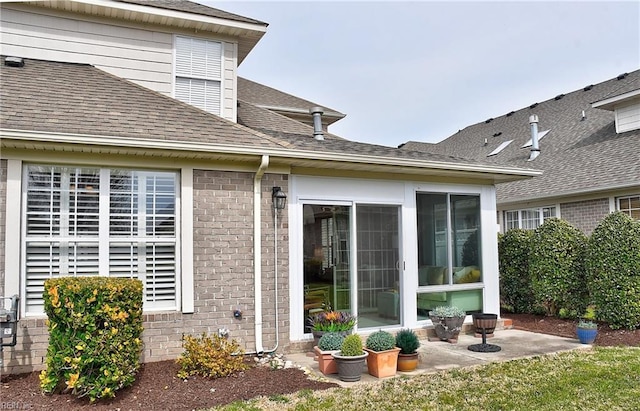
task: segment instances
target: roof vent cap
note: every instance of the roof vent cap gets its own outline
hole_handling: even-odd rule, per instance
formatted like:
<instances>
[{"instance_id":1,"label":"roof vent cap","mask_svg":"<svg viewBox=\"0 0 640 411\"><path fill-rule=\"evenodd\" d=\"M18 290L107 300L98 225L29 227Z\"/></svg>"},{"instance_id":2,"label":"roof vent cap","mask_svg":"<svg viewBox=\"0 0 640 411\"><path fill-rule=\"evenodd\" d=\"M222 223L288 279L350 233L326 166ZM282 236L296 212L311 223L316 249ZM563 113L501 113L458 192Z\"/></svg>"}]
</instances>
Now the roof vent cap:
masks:
<instances>
[{"instance_id":1,"label":"roof vent cap","mask_svg":"<svg viewBox=\"0 0 640 411\"><path fill-rule=\"evenodd\" d=\"M529 106L529 108L532 108L530 109L537 107L538 105L538 103L536 102Z\"/></svg>"},{"instance_id":2,"label":"roof vent cap","mask_svg":"<svg viewBox=\"0 0 640 411\"><path fill-rule=\"evenodd\" d=\"M558 100L562 99L565 95L564 94L560 94L558 95L553 99L557 101Z\"/></svg>"},{"instance_id":3,"label":"roof vent cap","mask_svg":"<svg viewBox=\"0 0 640 411\"><path fill-rule=\"evenodd\" d=\"M628 74L629 73L623 73L617 76L617 80L621 80L625 78Z\"/></svg>"},{"instance_id":4,"label":"roof vent cap","mask_svg":"<svg viewBox=\"0 0 640 411\"><path fill-rule=\"evenodd\" d=\"M589 85L585 87L584 87L583 91L587 91L591 90L594 86L592 83L591 85Z\"/></svg>"},{"instance_id":5,"label":"roof vent cap","mask_svg":"<svg viewBox=\"0 0 640 411\"><path fill-rule=\"evenodd\" d=\"M23 67L24 65L24 61L22 58L18 57L6 57L5 60L5 66L14 67Z\"/></svg>"}]
</instances>

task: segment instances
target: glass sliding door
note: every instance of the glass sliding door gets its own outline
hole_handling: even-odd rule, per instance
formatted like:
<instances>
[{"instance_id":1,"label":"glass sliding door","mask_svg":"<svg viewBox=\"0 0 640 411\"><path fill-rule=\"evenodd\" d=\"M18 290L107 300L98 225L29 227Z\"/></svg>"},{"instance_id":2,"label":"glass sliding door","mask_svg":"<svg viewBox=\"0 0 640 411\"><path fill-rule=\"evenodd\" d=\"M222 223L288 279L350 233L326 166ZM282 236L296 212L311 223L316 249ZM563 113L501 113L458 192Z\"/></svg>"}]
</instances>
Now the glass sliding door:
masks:
<instances>
[{"instance_id":1,"label":"glass sliding door","mask_svg":"<svg viewBox=\"0 0 640 411\"><path fill-rule=\"evenodd\" d=\"M418 319L426 319L430 310L441 305L456 306L469 313L482 311L483 305L483 296L481 246L478 240L480 235L480 199L478 195L460 195L436 193L418 193L416 197L418 241L418 280L417 309Z\"/></svg>"},{"instance_id":2,"label":"glass sliding door","mask_svg":"<svg viewBox=\"0 0 640 411\"><path fill-rule=\"evenodd\" d=\"M309 332L307 318L311 314L328 309L344 311L353 311L350 300L351 286L351 274L350 263L351 241L350 231L351 213L351 206L331 205L303 204L303 213L304 307L304 332Z\"/></svg>"},{"instance_id":3,"label":"glass sliding door","mask_svg":"<svg viewBox=\"0 0 640 411\"><path fill-rule=\"evenodd\" d=\"M399 214L400 210L399 206L377 205L362 205L358 204L356 210L357 244L357 270L358 324L359 328L366 328L400 324L400 314L401 300L399 271L400 266L399 227Z\"/></svg>"}]
</instances>

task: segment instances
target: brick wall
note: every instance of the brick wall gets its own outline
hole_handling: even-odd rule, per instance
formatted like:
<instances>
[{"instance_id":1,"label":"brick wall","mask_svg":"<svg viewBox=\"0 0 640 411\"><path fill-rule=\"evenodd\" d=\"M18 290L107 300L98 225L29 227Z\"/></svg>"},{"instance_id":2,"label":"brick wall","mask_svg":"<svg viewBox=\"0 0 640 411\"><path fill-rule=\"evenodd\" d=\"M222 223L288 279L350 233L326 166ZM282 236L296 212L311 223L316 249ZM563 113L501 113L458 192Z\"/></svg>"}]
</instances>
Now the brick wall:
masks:
<instances>
[{"instance_id":1,"label":"brick wall","mask_svg":"<svg viewBox=\"0 0 640 411\"><path fill-rule=\"evenodd\" d=\"M562 219L566 220L587 235L591 234L599 222L610 213L609 200L608 198L568 203L564 203L560 204L561 215Z\"/></svg>"},{"instance_id":2,"label":"brick wall","mask_svg":"<svg viewBox=\"0 0 640 411\"><path fill-rule=\"evenodd\" d=\"M182 351L181 342L183 334L217 333L219 328L226 328L247 352L255 350L255 324L253 252L253 173L194 170L194 271L195 307L193 315L171 312L144 314L144 325L142 362L176 359ZM263 345L265 350L273 349L276 344L274 221L270 188L279 185L288 193L288 176L264 175L262 183L262 202L261 206L262 230L262 281ZM44 319L29 318L20 320L17 347L6 347L3 353L4 367L3 372L20 373L44 368L48 337ZM278 305L279 351L285 351L289 344L288 255L288 223L286 212L280 212L278 219ZM242 309L242 320L235 319L233 313L236 308Z\"/></svg>"}]
</instances>

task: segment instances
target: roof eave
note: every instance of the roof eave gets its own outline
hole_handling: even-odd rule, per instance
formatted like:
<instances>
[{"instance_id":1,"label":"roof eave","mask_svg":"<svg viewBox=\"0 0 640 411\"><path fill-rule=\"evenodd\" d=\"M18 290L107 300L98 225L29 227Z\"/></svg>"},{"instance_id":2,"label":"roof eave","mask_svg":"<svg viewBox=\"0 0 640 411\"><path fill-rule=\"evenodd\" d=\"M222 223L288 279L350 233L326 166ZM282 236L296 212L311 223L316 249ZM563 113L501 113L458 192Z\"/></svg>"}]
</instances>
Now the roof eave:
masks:
<instances>
[{"instance_id":1,"label":"roof eave","mask_svg":"<svg viewBox=\"0 0 640 411\"><path fill-rule=\"evenodd\" d=\"M196 30L200 32L211 32L238 38L238 65L242 62L264 35L269 24L256 21L256 23L244 22L187 12L146 6L142 5L101 0L69 0L47 1L39 0L37 1L27 2L27 4L61 10L78 12L108 17L116 17L120 19L182 28ZM83 3L84 9L78 6Z\"/></svg>"},{"instance_id":2,"label":"roof eave","mask_svg":"<svg viewBox=\"0 0 640 411\"><path fill-rule=\"evenodd\" d=\"M349 153L322 152L268 147L240 147L232 145L169 141L165 140L144 140L120 137L53 133L0 129L0 141L4 147L16 147L21 144L26 148L37 148L38 144L44 146L54 144L66 144L80 151L87 147L108 151L119 152L123 150L153 152L160 156L174 157L180 154L192 156L196 153L203 156L212 155L237 161L245 157L253 161L255 156L268 155L288 165L303 167L308 166L334 169L338 168L377 172L393 172L397 174L417 175L430 174L457 177L464 176L488 179L496 183L519 180L538 176L543 173L538 170L499 166L468 164L366 155Z\"/></svg>"},{"instance_id":3,"label":"roof eave","mask_svg":"<svg viewBox=\"0 0 640 411\"><path fill-rule=\"evenodd\" d=\"M640 101L640 89L637 89L615 96L608 98L592 103L592 108L598 108L611 111L614 111L617 106L623 105L630 102L635 102Z\"/></svg>"}]
</instances>

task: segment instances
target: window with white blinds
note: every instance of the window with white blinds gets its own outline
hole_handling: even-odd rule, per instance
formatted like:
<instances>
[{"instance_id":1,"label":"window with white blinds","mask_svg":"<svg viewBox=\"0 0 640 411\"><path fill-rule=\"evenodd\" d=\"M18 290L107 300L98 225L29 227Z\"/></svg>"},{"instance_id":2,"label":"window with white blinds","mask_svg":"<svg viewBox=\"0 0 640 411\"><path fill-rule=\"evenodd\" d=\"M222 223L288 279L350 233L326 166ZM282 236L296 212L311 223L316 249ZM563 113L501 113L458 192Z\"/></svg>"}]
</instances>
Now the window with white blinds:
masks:
<instances>
[{"instance_id":1,"label":"window with white blinds","mask_svg":"<svg viewBox=\"0 0 640 411\"><path fill-rule=\"evenodd\" d=\"M144 285L144 309L177 309L177 259L177 173L36 165L25 166L24 205L23 259L26 309L27 313L43 313L42 295L45 280L52 277L102 275L140 279Z\"/></svg>"},{"instance_id":2,"label":"window with white blinds","mask_svg":"<svg viewBox=\"0 0 640 411\"><path fill-rule=\"evenodd\" d=\"M221 98L222 60L222 43L213 41L177 36L175 44L176 51L175 82L174 97L179 100L220 116Z\"/></svg>"},{"instance_id":3,"label":"window with white blinds","mask_svg":"<svg viewBox=\"0 0 640 411\"><path fill-rule=\"evenodd\" d=\"M504 219L505 231L516 228L531 230L534 230L544 223L547 219L556 217L556 207L552 206L544 207L529 209L506 211L504 213Z\"/></svg>"}]
</instances>

